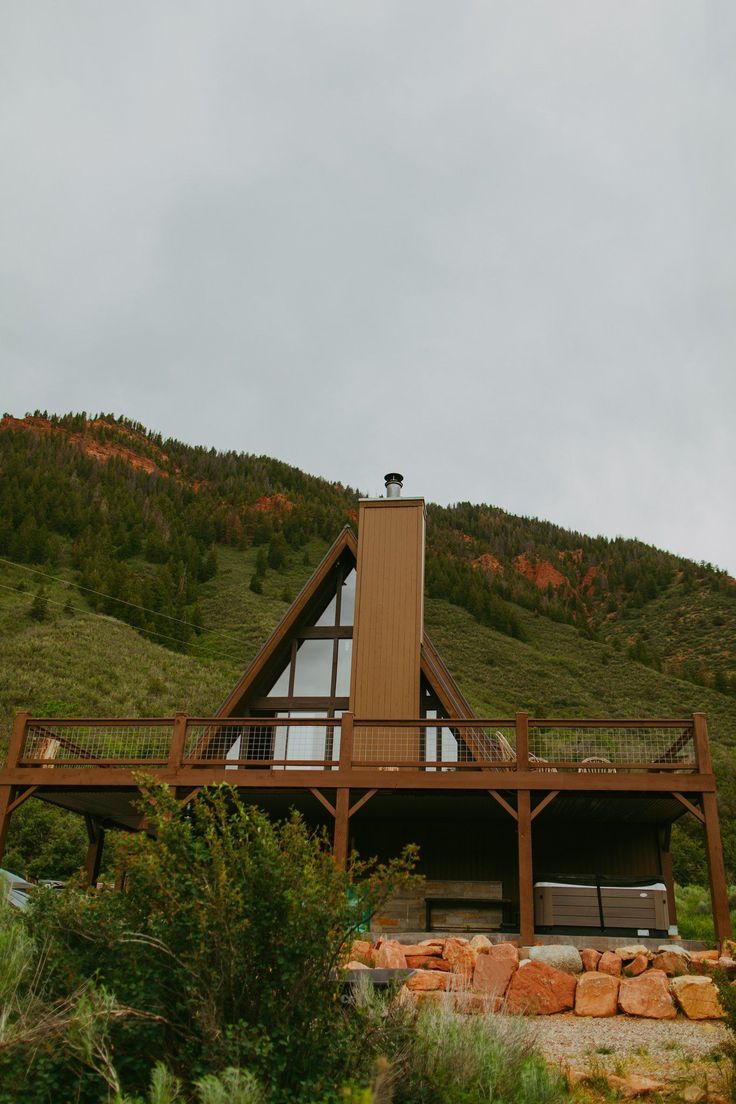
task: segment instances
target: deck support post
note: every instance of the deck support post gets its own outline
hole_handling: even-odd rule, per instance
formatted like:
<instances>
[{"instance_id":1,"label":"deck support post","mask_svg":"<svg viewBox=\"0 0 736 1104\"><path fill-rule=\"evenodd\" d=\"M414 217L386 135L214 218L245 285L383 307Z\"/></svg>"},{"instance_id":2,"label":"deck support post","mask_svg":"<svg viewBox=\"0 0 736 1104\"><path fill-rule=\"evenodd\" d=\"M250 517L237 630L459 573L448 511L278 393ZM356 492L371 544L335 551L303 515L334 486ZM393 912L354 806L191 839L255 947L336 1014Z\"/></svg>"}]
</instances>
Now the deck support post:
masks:
<instances>
[{"instance_id":1,"label":"deck support post","mask_svg":"<svg viewBox=\"0 0 736 1104\"><path fill-rule=\"evenodd\" d=\"M731 938L732 934L727 885L721 838L716 793L712 792L704 792L701 796L704 821L705 839L712 907L716 940L719 945L726 939ZM704 712L693 713L693 726L697 768L701 774L713 774L706 718Z\"/></svg>"},{"instance_id":2,"label":"deck support post","mask_svg":"<svg viewBox=\"0 0 736 1104\"><path fill-rule=\"evenodd\" d=\"M531 812L531 796L529 791L521 790L517 796L517 818L519 901L520 935L521 945L533 944L534 934L534 911Z\"/></svg>"},{"instance_id":3,"label":"deck support post","mask_svg":"<svg viewBox=\"0 0 736 1104\"><path fill-rule=\"evenodd\" d=\"M334 860L341 869L346 869L348 854L348 840L350 809L350 788L342 787L336 790L333 847ZM340 735L339 769L341 773L350 771L352 765L353 749L353 728L354 714L350 711L344 711L341 718Z\"/></svg>"},{"instance_id":4,"label":"deck support post","mask_svg":"<svg viewBox=\"0 0 736 1104\"><path fill-rule=\"evenodd\" d=\"M660 831L659 836L661 869L664 883L666 885L669 926L677 928L677 914L673 870L671 849L671 825L667 824Z\"/></svg>"},{"instance_id":5,"label":"deck support post","mask_svg":"<svg viewBox=\"0 0 736 1104\"><path fill-rule=\"evenodd\" d=\"M85 878L88 888L95 888L98 880L104 846L105 834L103 827L89 815L85 815L85 821L89 841L85 863Z\"/></svg>"},{"instance_id":6,"label":"deck support post","mask_svg":"<svg viewBox=\"0 0 736 1104\"><path fill-rule=\"evenodd\" d=\"M346 788L337 789L336 798L333 849L335 863L342 869L346 869L348 853L348 836L350 791Z\"/></svg>"},{"instance_id":7,"label":"deck support post","mask_svg":"<svg viewBox=\"0 0 736 1104\"><path fill-rule=\"evenodd\" d=\"M14 787L8 785L0 787L0 865L4 856L10 819L12 814L9 810L14 794Z\"/></svg>"},{"instance_id":8,"label":"deck support post","mask_svg":"<svg viewBox=\"0 0 736 1104\"><path fill-rule=\"evenodd\" d=\"M12 770L16 768L21 757L24 747L27 723L31 712L23 711L16 714L8 747L5 769ZM8 785L0 787L0 863L4 856L10 819L13 811L11 807L18 788Z\"/></svg>"},{"instance_id":9,"label":"deck support post","mask_svg":"<svg viewBox=\"0 0 736 1104\"><path fill-rule=\"evenodd\" d=\"M732 938L732 931L725 870L716 797L715 793L703 793L702 798L705 821L704 826L712 909L715 931L716 942L720 946L724 940Z\"/></svg>"}]
</instances>

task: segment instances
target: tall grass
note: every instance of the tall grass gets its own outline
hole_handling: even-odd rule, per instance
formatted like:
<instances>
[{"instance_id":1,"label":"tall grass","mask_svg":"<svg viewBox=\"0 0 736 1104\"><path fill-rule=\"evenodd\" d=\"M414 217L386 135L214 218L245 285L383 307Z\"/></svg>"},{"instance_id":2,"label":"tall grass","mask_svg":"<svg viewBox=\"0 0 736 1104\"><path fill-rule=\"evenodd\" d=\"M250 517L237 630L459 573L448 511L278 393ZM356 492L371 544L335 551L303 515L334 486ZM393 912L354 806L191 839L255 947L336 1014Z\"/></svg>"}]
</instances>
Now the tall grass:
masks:
<instances>
[{"instance_id":1,"label":"tall grass","mask_svg":"<svg viewBox=\"0 0 736 1104\"><path fill-rule=\"evenodd\" d=\"M482 1104L493 1101L508 1104L552 1104L569 1098L562 1075L548 1067L535 1047L533 1033L528 1024L514 1017L488 1015L464 1017L440 1007L423 1009L417 1017L413 1031L407 1036L404 1052L397 1057L398 1073L394 1095L394 1104Z\"/></svg>"}]
</instances>

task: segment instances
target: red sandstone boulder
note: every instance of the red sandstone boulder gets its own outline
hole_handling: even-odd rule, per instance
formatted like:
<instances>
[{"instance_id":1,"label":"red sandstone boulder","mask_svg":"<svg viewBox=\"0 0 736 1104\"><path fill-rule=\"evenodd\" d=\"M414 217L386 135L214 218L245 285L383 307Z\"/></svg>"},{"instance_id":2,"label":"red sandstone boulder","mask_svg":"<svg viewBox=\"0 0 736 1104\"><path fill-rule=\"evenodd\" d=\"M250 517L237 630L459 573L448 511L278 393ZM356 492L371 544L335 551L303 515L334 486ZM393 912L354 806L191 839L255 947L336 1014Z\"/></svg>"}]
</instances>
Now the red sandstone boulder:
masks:
<instances>
[{"instance_id":1,"label":"red sandstone boulder","mask_svg":"<svg viewBox=\"0 0 736 1104\"><path fill-rule=\"evenodd\" d=\"M670 993L666 974L662 970L651 969L637 977L621 979L619 991L619 1006L621 1011L631 1015L659 1019L670 1019L676 1017L676 1010Z\"/></svg>"},{"instance_id":2,"label":"red sandstone boulder","mask_svg":"<svg viewBox=\"0 0 736 1104\"><path fill-rule=\"evenodd\" d=\"M580 951L580 956L583 964L583 968L586 972L591 971L597 971L599 963L602 957L601 952L591 948L585 948Z\"/></svg>"},{"instance_id":3,"label":"red sandstone boulder","mask_svg":"<svg viewBox=\"0 0 736 1104\"><path fill-rule=\"evenodd\" d=\"M591 971L583 974L578 980L575 996L575 1014L581 1016L593 1016L597 1017L612 1016L616 1014L617 1010L619 979L608 974Z\"/></svg>"},{"instance_id":4,"label":"red sandstone boulder","mask_svg":"<svg viewBox=\"0 0 736 1104\"><path fill-rule=\"evenodd\" d=\"M440 990L407 990L409 1000L416 1005L433 1005L441 1007L445 1005L446 998L444 992Z\"/></svg>"},{"instance_id":5,"label":"red sandstone boulder","mask_svg":"<svg viewBox=\"0 0 736 1104\"><path fill-rule=\"evenodd\" d=\"M407 955L406 960L408 968L416 968L447 972L451 970L450 962L442 958L423 956L425 955Z\"/></svg>"},{"instance_id":6,"label":"red sandstone boulder","mask_svg":"<svg viewBox=\"0 0 736 1104\"><path fill-rule=\"evenodd\" d=\"M507 991L506 1004L507 1010L512 1013L519 1013L547 1015L573 1009L577 981L575 977L541 962L530 962L517 970L513 975Z\"/></svg>"},{"instance_id":7,"label":"red sandstone boulder","mask_svg":"<svg viewBox=\"0 0 736 1104\"><path fill-rule=\"evenodd\" d=\"M469 946L478 954L488 953L493 946L493 944L487 936L480 934L476 934L470 941Z\"/></svg>"},{"instance_id":8,"label":"red sandstone boulder","mask_svg":"<svg viewBox=\"0 0 736 1104\"><path fill-rule=\"evenodd\" d=\"M689 973L689 963L683 956L669 951L662 951L655 955L652 961L652 967L663 971L669 977L674 977Z\"/></svg>"},{"instance_id":9,"label":"red sandstone boulder","mask_svg":"<svg viewBox=\"0 0 736 1104\"><path fill-rule=\"evenodd\" d=\"M447 975L439 971L432 971L420 969L415 971L407 980L405 984L410 991L423 991L444 990L446 987Z\"/></svg>"},{"instance_id":10,"label":"red sandstone boulder","mask_svg":"<svg viewBox=\"0 0 736 1104\"><path fill-rule=\"evenodd\" d=\"M624 1077L610 1073L605 1073L605 1079L609 1086L616 1094L628 1099L644 1096L648 1097L652 1094L662 1092L666 1087L664 1082L640 1075L631 1075Z\"/></svg>"},{"instance_id":11,"label":"red sandstone boulder","mask_svg":"<svg viewBox=\"0 0 736 1104\"><path fill-rule=\"evenodd\" d=\"M736 978L736 962L733 958L722 956L717 963L718 968L724 971L729 979L733 979Z\"/></svg>"},{"instance_id":12,"label":"red sandstone boulder","mask_svg":"<svg viewBox=\"0 0 736 1104\"><path fill-rule=\"evenodd\" d=\"M518 969L518 953L515 948L508 944L503 944L493 949L493 953L479 955L475 967L472 987L474 992L485 995L500 998L506 993L508 986L513 975ZM501 947L508 949L501 953L497 953Z\"/></svg>"},{"instance_id":13,"label":"red sandstone boulder","mask_svg":"<svg viewBox=\"0 0 736 1104\"><path fill-rule=\"evenodd\" d=\"M442 954L446 940L442 939L431 939L421 941L418 945L421 949L421 953L430 954L438 953ZM437 948L437 952L427 950L427 948Z\"/></svg>"},{"instance_id":14,"label":"red sandstone boulder","mask_svg":"<svg viewBox=\"0 0 736 1104\"><path fill-rule=\"evenodd\" d=\"M514 961L518 966L520 959L519 950L515 943L508 942L504 942L492 945L491 949L487 952L490 957L500 959Z\"/></svg>"},{"instance_id":15,"label":"red sandstone boulder","mask_svg":"<svg viewBox=\"0 0 736 1104\"><path fill-rule=\"evenodd\" d=\"M364 940L354 940L351 947L350 954L351 959L363 962L368 965L373 965L374 955L373 946L371 942Z\"/></svg>"},{"instance_id":16,"label":"red sandstone boulder","mask_svg":"<svg viewBox=\"0 0 736 1104\"><path fill-rule=\"evenodd\" d=\"M597 969L600 972L608 974L612 976L620 976L622 972L622 960L615 952L605 951L600 958Z\"/></svg>"},{"instance_id":17,"label":"red sandstone boulder","mask_svg":"<svg viewBox=\"0 0 736 1104\"><path fill-rule=\"evenodd\" d=\"M477 957L476 953L470 946L467 940L459 938L447 938L444 948L444 958L450 963L452 972L459 975L468 981L472 979Z\"/></svg>"},{"instance_id":18,"label":"red sandstone boulder","mask_svg":"<svg viewBox=\"0 0 736 1104\"><path fill-rule=\"evenodd\" d=\"M649 949L642 945L627 945L627 946L616 947L616 953L624 962L629 961L641 954L643 954L649 959Z\"/></svg>"},{"instance_id":19,"label":"red sandstone boulder","mask_svg":"<svg viewBox=\"0 0 736 1104\"><path fill-rule=\"evenodd\" d=\"M649 964L648 956L640 953L624 966L623 973L626 977L634 977L640 975L646 971Z\"/></svg>"},{"instance_id":20,"label":"red sandstone boulder","mask_svg":"<svg viewBox=\"0 0 736 1104\"><path fill-rule=\"evenodd\" d=\"M376 968L406 968L407 964L405 955L401 946L398 941L392 940L380 942L375 951L374 960Z\"/></svg>"},{"instance_id":21,"label":"red sandstone boulder","mask_svg":"<svg viewBox=\"0 0 736 1104\"><path fill-rule=\"evenodd\" d=\"M696 951L690 952L690 958L693 963L701 963L707 961L717 961L720 956L719 952L716 950L705 950L703 951ZM724 941L725 943L729 943L731 941Z\"/></svg>"},{"instance_id":22,"label":"red sandstone boulder","mask_svg":"<svg viewBox=\"0 0 736 1104\"><path fill-rule=\"evenodd\" d=\"M437 957L441 956L442 949L439 944L418 945L400 944L402 951L407 958L411 956Z\"/></svg>"},{"instance_id":23,"label":"red sandstone boulder","mask_svg":"<svg viewBox=\"0 0 736 1104\"><path fill-rule=\"evenodd\" d=\"M724 1012L719 1002L717 990L711 978L703 976L681 976L672 978L671 988L680 1007L687 1017L694 1020L723 1018Z\"/></svg>"}]
</instances>

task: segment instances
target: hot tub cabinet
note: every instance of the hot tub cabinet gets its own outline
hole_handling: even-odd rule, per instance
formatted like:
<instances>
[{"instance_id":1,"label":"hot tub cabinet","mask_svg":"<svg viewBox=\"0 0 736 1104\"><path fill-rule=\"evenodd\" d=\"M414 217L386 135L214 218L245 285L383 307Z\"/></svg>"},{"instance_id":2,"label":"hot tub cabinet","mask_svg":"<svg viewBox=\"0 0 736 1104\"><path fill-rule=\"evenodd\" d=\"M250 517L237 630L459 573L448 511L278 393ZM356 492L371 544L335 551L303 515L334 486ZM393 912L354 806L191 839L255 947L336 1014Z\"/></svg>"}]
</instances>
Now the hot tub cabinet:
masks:
<instances>
[{"instance_id":1,"label":"hot tub cabinet","mask_svg":"<svg viewBox=\"0 0 736 1104\"><path fill-rule=\"evenodd\" d=\"M608 884L597 878L593 883L583 884L572 881L541 881L534 884L535 924L536 932L555 932L571 929L580 934L597 933L609 935L667 936L670 927L666 885L660 881L637 882L637 884Z\"/></svg>"}]
</instances>

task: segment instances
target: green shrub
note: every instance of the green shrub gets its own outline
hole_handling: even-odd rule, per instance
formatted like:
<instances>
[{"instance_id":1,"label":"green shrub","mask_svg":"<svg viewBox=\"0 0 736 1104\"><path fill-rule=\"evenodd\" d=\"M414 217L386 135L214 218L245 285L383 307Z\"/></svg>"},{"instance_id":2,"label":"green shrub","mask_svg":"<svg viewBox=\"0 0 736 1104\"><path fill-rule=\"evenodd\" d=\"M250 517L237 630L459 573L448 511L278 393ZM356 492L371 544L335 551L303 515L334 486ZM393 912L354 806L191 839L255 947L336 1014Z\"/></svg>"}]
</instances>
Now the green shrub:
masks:
<instances>
[{"instance_id":1,"label":"green shrub","mask_svg":"<svg viewBox=\"0 0 736 1104\"><path fill-rule=\"evenodd\" d=\"M337 868L325 835L310 833L297 813L277 824L256 808L242 804L233 788L223 785L201 791L185 815L165 785L144 785L144 807L154 838L136 834L126 842L127 893L74 891L40 896L31 913L31 925L50 943L49 978L60 996L81 981L92 977L126 1004L159 1019L119 1024L114 1033L116 1067L127 1092L145 1092L151 1068L162 1058L186 1086L231 1066L252 1070L267 1092L280 1101L318 1098L361 1071L370 1058L363 1044L360 1015L340 1003L336 966L362 915L373 911L411 876L412 853L384 866L354 863L348 873ZM360 907L347 898L350 887Z\"/></svg>"}]
</instances>

